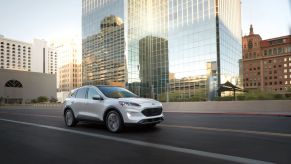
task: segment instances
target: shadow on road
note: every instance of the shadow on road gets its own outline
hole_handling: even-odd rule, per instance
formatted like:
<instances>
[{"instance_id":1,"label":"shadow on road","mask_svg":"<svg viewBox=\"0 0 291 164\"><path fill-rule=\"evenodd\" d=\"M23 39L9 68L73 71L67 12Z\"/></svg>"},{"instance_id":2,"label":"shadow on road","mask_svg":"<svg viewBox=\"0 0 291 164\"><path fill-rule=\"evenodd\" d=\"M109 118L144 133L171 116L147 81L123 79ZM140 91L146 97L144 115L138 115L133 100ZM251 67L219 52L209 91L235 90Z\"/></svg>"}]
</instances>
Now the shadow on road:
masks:
<instances>
[{"instance_id":1,"label":"shadow on road","mask_svg":"<svg viewBox=\"0 0 291 164\"><path fill-rule=\"evenodd\" d=\"M155 127L140 126L136 125L136 126L131 125L133 126L128 126L124 127L123 131L120 133L135 134L143 134L157 132L161 131L161 128L157 126ZM94 130L96 133L97 129L99 132L105 132L110 134L110 132L106 129L105 125L101 123L83 122L79 122L76 127L77 128L81 130Z\"/></svg>"}]
</instances>

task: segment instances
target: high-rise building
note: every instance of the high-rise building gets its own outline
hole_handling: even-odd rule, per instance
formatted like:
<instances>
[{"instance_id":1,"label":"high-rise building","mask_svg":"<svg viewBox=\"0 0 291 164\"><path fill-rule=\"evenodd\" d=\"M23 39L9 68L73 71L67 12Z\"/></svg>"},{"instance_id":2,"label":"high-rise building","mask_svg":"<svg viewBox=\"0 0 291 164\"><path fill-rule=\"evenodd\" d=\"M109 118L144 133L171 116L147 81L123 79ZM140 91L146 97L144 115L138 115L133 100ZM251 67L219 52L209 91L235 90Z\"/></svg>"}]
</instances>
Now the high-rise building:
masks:
<instances>
[{"instance_id":1,"label":"high-rise building","mask_svg":"<svg viewBox=\"0 0 291 164\"><path fill-rule=\"evenodd\" d=\"M168 82L168 50L167 45L168 47L168 41L165 39L157 37L150 36L146 36L145 38L140 39L139 44L139 61L140 65L139 67L140 81L141 81L140 85L141 89L140 92L140 96L145 97L150 97L157 98L157 94L161 94L166 92L166 86ZM157 46L158 43L160 47ZM162 47L164 48L159 48Z\"/></svg>"},{"instance_id":2,"label":"high-rise building","mask_svg":"<svg viewBox=\"0 0 291 164\"><path fill-rule=\"evenodd\" d=\"M79 87L82 85L82 63L81 44L81 40L76 36L73 38L69 38L57 39L53 40L50 44L54 48L58 55L58 59L57 80L57 97L60 102L63 102L64 100L72 89Z\"/></svg>"},{"instance_id":3,"label":"high-rise building","mask_svg":"<svg viewBox=\"0 0 291 164\"><path fill-rule=\"evenodd\" d=\"M154 98L165 101L167 100L174 101L211 100L218 95L216 91L219 84L228 81L238 85L239 67L239 60L241 56L241 17L240 12L241 8L240 0L185 0L181 1L173 0L82 0L82 7L83 77L83 84L112 84L124 86L139 95ZM115 59L124 64L120 67L116 66ZM121 73L117 78L115 72ZM116 33L118 28L120 32Z\"/></svg>"},{"instance_id":4,"label":"high-rise building","mask_svg":"<svg viewBox=\"0 0 291 164\"><path fill-rule=\"evenodd\" d=\"M180 95L180 100L189 100L196 99L198 93L198 96L210 100L217 95L217 86L222 83L229 81L236 85L239 72L239 60L241 57L241 17L240 13L241 7L240 0L182 0L184 1L169 0L169 33L168 37L169 41L169 72L175 74L175 79L170 80L170 84L180 85L179 90L175 89L174 91L170 90L173 94ZM181 83L181 79L200 79L199 81L193 80L195 81L193 85Z\"/></svg>"},{"instance_id":5,"label":"high-rise building","mask_svg":"<svg viewBox=\"0 0 291 164\"><path fill-rule=\"evenodd\" d=\"M57 70L57 55L54 49L48 46L47 42L43 40L34 39L32 43L28 43L3 37L0 37L0 61L1 59L0 65L0 69L7 69L36 72L51 74L55 74Z\"/></svg>"},{"instance_id":6,"label":"high-rise building","mask_svg":"<svg viewBox=\"0 0 291 164\"><path fill-rule=\"evenodd\" d=\"M243 85L246 90L257 90L284 93L288 90L290 93L291 85L291 35L278 37L266 40L262 40L259 34L255 34L252 25L250 27L250 33L242 38L243 46Z\"/></svg>"},{"instance_id":7,"label":"high-rise building","mask_svg":"<svg viewBox=\"0 0 291 164\"><path fill-rule=\"evenodd\" d=\"M31 48L31 44L24 42L6 38L5 39L3 35L1 38L0 36L0 69L10 69L14 70L31 71L31 53L32 55Z\"/></svg>"},{"instance_id":8,"label":"high-rise building","mask_svg":"<svg viewBox=\"0 0 291 164\"><path fill-rule=\"evenodd\" d=\"M57 72L57 62L58 58L57 53L53 47L49 45L49 44L47 41L38 39L33 39L32 46L32 56L31 71L33 72L37 72L51 74L56 74Z\"/></svg>"},{"instance_id":9,"label":"high-rise building","mask_svg":"<svg viewBox=\"0 0 291 164\"><path fill-rule=\"evenodd\" d=\"M121 18L116 16L110 15L101 20L100 27L100 32L89 37L85 40L83 40L83 78L84 84L108 84L112 85L125 86L125 49L124 28L124 24Z\"/></svg>"}]
</instances>

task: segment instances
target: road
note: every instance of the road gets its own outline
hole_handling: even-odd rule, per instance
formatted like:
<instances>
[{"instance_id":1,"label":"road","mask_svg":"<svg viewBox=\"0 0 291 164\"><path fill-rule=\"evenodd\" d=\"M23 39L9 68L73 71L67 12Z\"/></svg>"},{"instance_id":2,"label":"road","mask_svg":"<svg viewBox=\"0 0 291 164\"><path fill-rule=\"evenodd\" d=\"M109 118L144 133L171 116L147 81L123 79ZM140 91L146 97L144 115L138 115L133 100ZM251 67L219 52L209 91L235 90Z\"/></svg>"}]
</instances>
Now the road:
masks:
<instances>
[{"instance_id":1,"label":"road","mask_svg":"<svg viewBox=\"0 0 291 164\"><path fill-rule=\"evenodd\" d=\"M0 163L6 164L15 163L58 163L67 164L78 163L82 164L91 163L109 164L120 163L139 163L143 164L156 163L177 163L181 164L192 163L287 163L291 164L291 117L252 115L197 114L171 113L165 113L165 121L161 124L154 128L128 127L122 133L114 134L108 132L102 124L80 122L76 127L71 128L67 128L64 123L61 110L53 109L0 109Z\"/></svg>"}]
</instances>

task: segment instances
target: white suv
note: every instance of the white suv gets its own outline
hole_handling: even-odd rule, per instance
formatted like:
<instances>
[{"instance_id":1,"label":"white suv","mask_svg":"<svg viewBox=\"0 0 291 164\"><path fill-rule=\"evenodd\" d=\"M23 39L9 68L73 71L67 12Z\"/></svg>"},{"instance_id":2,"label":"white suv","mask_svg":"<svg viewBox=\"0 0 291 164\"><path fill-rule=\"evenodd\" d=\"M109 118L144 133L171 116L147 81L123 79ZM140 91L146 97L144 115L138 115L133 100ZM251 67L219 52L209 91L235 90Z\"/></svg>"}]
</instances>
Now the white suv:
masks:
<instances>
[{"instance_id":1,"label":"white suv","mask_svg":"<svg viewBox=\"0 0 291 164\"><path fill-rule=\"evenodd\" d=\"M72 91L69 97L65 100L64 105L64 117L66 125L70 127L76 125L80 121L101 121L105 123L108 130L112 132L120 132L125 124L140 124L150 126L154 126L164 120L163 114L162 112L163 108L161 103L155 100L151 99L141 98L129 91L125 89L120 87L110 86L84 86L79 88Z\"/></svg>"}]
</instances>

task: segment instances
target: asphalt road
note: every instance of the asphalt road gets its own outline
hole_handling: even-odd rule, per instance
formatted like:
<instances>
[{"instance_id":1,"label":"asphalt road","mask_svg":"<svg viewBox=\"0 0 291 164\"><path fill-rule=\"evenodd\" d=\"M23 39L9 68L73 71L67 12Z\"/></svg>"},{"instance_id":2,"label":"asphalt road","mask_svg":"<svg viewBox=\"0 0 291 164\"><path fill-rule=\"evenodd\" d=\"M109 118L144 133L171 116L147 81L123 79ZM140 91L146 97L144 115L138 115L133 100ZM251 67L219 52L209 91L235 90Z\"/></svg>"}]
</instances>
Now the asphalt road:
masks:
<instances>
[{"instance_id":1,"label":"asphalt road","mask_svg":"<svg viewBox=\"0 0 291 164\"><path fill-rule=\"evenodd\" d=\"M75 128L67 128L64 123L61 110L51 109L0 109L0 163L6 164L15 163L51 163L60 163L64 164L81 163L79 164L94 163L102 164L121 163L150 164L157 163L176 163L180 164L187 163L257 163L291 163L291 117L267 116L246 115L200 114L165 113L165 121L161 124L154 128L148 128L134 127L126 128L121 134L113 134L107 131L103 125L94 123L79 123Z\"/></svg>"}]
</instances>

